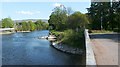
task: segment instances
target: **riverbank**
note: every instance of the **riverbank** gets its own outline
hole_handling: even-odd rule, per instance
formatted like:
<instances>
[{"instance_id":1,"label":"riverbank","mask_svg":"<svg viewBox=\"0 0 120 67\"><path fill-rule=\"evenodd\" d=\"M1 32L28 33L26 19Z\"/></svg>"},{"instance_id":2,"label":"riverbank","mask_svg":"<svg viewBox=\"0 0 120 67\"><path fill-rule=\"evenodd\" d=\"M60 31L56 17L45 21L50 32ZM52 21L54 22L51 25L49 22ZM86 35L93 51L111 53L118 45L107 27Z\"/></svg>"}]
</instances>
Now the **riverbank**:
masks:
<instances>
[{"instance_id":1,"label":"riverbank","mask_svg":"<svg viewBox=\"0 0 120 67\"><path fill-rule=\"evenodd\" d=\"M8 32L0 32L0 35L5 34L11 34L16 32L10 32L6 31Z\"/></svg>"},{"instance_id":2,"label":"riverbank","mask_svg":"<svg viewBox=\"0 0 120 67\"><path fill-rule=\"evenodd\" d=\"M4 32L0 32L0 35L5 34L12 34L16 32L12 32L6 31ZM19 32L24 32L22 33L32 32L30 31L16 31Z\"/></svg>"},{"instance_id":3,"label":"riverbank","mask_svg":"<svg viewBox=\"0 0 120 67\"><path fill-rule=\"evenodd\" d=\"M86 51L79 48L74 48L64 44L60 43L59 44L54 42L50 45L57 50L67 54L80 56L82 59L81 60L82 62L81 63L82 65L86 65ZM79 64L79 63L78 62L78 64Z\"/></svg>"},{"instance_id":4,"label":"riverbank","mask_svg":"<svg viewBox=\"0 0 120 67\"><path fill-rule=\"evenodd\" d=\"M32 32L30 31L16 31L19 32Z\"/></svg>"},{"instance_id":5,"label":"riverbank","mask_svg":"<svg viewBox=\"0 0 120 67\"><path fill-rule=\"evenodd\" d=\"M51 46L52 46L56 49L63 52L67 53L72 54L82 55L84 52L84 50L79 48L75 48L61 43L58 43L52 42Z\"/></svg>"},{"instance_id":6,"label":"riverbank","mask_svg":"<svg viewBox=\"0 0 120 67\"><path fill-rule=\"evenodd\" d=\"M51 34L49 35L53 35L56 36L56 41L54 42L52 42L52 46L57 49L63 52L74 54L79 54L79 55L83 54L83 53L85 50L85 45L84 40L85 42L84 38L84 34L83 31L76 32L75 30L69 29L70 30L58 31L53 31L55 30L51 31Z\"/></svg>"}]
</instances>

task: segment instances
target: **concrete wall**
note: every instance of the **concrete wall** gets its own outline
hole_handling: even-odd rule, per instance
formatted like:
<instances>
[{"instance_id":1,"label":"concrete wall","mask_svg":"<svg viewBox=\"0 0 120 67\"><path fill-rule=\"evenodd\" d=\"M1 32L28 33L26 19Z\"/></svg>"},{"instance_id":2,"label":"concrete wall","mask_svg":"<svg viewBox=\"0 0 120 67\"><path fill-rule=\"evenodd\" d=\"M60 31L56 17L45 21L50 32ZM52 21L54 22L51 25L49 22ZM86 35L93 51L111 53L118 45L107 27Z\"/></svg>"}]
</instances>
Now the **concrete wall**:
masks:
<instances>
[{"instance_id":1,"label":"concrete wall","mask_svg":"<svg viewBox=\"0 0 120 67\"><path fill-rule=\"evenodd\" d=\"M84 34L85 34L85 38L86 48L86 65L93 65L96 66L96 60L95 59L93 50L91 44L89 35L88 30L89 29L85 29ZM94 66L92 66L92 67L93 67Z\"/></svg>"}]
</instances>

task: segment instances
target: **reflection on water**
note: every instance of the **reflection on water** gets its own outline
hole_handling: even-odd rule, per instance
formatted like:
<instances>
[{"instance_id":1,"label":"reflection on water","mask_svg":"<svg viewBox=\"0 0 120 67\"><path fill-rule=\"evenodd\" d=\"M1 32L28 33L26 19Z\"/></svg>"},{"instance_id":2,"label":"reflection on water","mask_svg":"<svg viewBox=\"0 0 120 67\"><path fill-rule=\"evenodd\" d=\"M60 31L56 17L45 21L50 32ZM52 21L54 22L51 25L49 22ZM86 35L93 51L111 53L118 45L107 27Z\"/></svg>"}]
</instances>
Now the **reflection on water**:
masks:
<instances>
[{"instance_id":1,"label":"reflection on water","mask_svg":"<svg viewBox=\"0 0 120 67\"><path fill-rule=\"evenodd\" d=\"M68 65L81 64L81 57L77 55L71 55L63 53L59 51L58 51L52 47L50 46L50 42L48 40L42 39L38 39L38 37L44 36L48 35L49 31L45 30L41 31L36 31L28 33L16 33L7 35L3 35L2 38L2 61L3 65Z\"/></svg>"}]
</instances>

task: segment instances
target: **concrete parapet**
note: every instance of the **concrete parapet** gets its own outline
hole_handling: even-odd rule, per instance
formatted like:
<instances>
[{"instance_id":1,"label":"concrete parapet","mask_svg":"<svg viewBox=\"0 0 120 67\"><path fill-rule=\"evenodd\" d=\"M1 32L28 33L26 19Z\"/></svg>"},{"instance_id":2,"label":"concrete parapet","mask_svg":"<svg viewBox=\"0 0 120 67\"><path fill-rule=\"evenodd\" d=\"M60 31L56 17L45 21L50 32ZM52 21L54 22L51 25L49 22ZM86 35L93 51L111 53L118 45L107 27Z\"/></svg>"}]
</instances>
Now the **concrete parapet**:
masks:
<instances>
[{"instance_id":1,"label":"concrete parapet","mask_svg":"<svg viewBox=\"0 0 120 67\"><path fill-rule=\"evenodd\" d=\"M93 50L91 44L89 35L88 30L89 29L85 29L84 34L85 34L85 38L86 50L86 65L94 65L91 67L96 66L96 62Z\"/></svg>"}]
</instances>

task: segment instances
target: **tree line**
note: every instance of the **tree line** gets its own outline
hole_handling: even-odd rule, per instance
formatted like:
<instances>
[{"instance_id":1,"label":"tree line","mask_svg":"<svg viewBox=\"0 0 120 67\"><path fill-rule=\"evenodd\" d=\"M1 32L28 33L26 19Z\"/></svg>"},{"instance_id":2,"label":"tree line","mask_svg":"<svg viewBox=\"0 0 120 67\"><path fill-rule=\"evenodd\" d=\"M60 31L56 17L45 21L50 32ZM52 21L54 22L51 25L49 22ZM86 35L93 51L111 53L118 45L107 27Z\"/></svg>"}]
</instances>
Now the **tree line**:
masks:
<instances>
[{"instance_id":1,"label":"tree line","mask_svg":"<svg viewBox=\"0 0 120 67\"><path fill-rule=\"evenodd\" d=\"M86 8L88 9L88 13L87 13L90 23L91 21L90 27L91 29L98 30L115 30L120 31L120 27L117 25L120 25L120 1L118 1L112 0L114 1L106 0L109 2L91 2L91 7L90 8Z\"/></svg>"},{"instance_id":2,"label":"tree line","mask_svg":"<svg viewBox=\"0 0 120 67\"><path fill-rule=\"evenodd\" d=\"M50 28L51 29L58 31L62 31L67 29L71 29L76 30L77 29L81 29L85 28L85 27L88 22L88 20L85 14L80 13L82 12L77 11L73 12L73 11L70 7L66 8L63 4L61 7L55 7L53 10L53 11L50 16L50 19L48 20Z\"/></svg>"},{"instance_id":3,"label":"tree line","mask_svg":"<svg viewBox=\"0 0 120 67\"><path fill-rule=\"evenodd\" d=\"M83 29L87 27L87 28L97 30L115 30L120 31L120 21L119 23L120 19L120 1L115 2L108 0L108 2L91 2L91 4L90 8L87 8L88 12L89 13L83 14L81 12L77 11L74 12L70 7L67 8L63 5L62 5L59 7L55 7L52 12L50 16L49 17L48 23L45 23L40 20L36 21L37 22L27 21L29 22L23 21L19 23L15 23L11 20L13 19L8 18L2 19L1 27L4 28L10 28L14 27L17 29L15 30L22 31L27 31L27 30L31 31L45 29L51 29L59 31L62 31L68 29L78 30L79 29Z\"/></svg>"},{"instance_id":4,"label":"tree line","mask_svg":"<svg viewBox=\"0 0 120 67\"><path fill-rule=\"evenodd\" d=\"M35 21L37 22L27 21L29 22L25 21L13 23L15 22L10 18L4 18L3 20L2 18L2 22L1 25L2 23L1 28L15 28L16 31L30 31L39 30L48 29L49 24L40 20Z\"/></svg>"}]
</instances>

